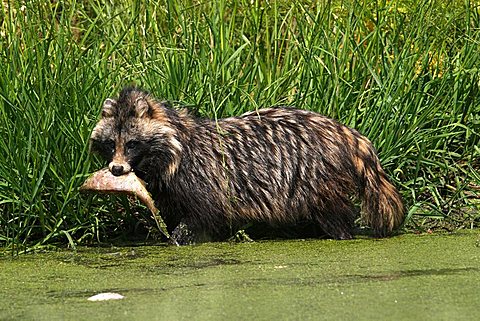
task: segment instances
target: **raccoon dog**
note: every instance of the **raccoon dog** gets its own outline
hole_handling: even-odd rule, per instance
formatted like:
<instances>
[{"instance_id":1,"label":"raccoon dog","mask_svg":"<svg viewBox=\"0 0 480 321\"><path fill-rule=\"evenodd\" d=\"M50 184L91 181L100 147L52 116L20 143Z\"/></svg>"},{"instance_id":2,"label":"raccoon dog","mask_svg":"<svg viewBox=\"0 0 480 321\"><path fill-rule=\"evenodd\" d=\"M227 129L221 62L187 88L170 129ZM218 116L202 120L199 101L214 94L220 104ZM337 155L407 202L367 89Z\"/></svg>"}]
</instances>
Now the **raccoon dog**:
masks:
<instances>
[{"instance_id":1,"label":"raccoon dog","mask_svg":"<svg viewBox=\"0 0 480 321\"><path fill-rule=\"evenodd\" d=\"M101 117L91 136L91 149L108 161L110 171L117 176L132 171L145 182L169 228L186 225L193 234L206 233L214 240L224 239L245 224L259 222L272 226L286 226L306 222L315 226L328 236L337 239L349 239L353 237L356 214L355 199L360 203L362 220L379 237L386 236L400 226L404 218L404 208L399 193L389 181L369 140L358 132L322 115L310 111L279 107L263 109L216 121L194 117L184 110L174 110L165 103L156 100L145 91L132 87L123 89L117 99L107 99L104 103Z\"/></svg>"}]
</instances>

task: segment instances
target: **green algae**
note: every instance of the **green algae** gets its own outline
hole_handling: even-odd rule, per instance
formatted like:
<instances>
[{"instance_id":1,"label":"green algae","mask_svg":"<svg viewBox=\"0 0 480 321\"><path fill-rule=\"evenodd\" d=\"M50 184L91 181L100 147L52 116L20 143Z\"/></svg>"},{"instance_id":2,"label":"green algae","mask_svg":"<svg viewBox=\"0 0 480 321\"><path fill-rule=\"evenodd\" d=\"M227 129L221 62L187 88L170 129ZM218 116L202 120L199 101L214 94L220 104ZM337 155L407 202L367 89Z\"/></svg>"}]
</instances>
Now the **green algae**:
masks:
<instances>
[{"instance_id":1,"label":"green algae","mask_svg":"<svg viewBox=\"0 0 480 321\"><path fill-rule=\"evenodd\" d=\"M435 320L476 319L480 311L478 292L480 281L480 260L479 231L445 235L404 235L387 239L358 239L350 241L315 240L271 241L248 243L208 243L195 246L176 247L170 246L91 248L80 248L76 251L62 251L0 258L0 320L205 320L334 320L338 319L373 320ZM88 302L87 298L100 292L116 292L126 296L122 301Z\"/></svg>"}]
</instances>

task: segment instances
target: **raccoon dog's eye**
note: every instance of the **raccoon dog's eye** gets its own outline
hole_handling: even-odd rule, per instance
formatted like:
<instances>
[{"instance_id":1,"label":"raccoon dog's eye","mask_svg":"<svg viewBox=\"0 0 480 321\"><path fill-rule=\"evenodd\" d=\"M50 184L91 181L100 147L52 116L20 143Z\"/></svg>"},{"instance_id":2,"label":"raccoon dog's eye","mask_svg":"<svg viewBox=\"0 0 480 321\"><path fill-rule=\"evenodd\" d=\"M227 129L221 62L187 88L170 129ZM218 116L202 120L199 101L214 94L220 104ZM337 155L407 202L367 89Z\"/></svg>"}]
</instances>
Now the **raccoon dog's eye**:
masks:
<instances>
[{"instance_id":1,"label":"raccoon dog's eye","mask_svg":"<svg viewBox=\"0 0 480 321\"><path fill-rule=\"evenodd\" d=\"M91 147L93 152L99 155L105 159L110 161L113 157L115 150L115 142L111 139L92 139L92 143Z\"/></svg>"},{"instance_id":2,"label":"raccoon dog's eye","mask_svg":"<svg viewBox=\"0 0 480 321\"><path fill-rule=\"evenodd\" d=\"M114 151L115 147L115 142L111 139L106 139L103 143L106 149L110 151Z\"/></svg>"},{"instance_id":3,"label":"raccoon dog's eye","mask_svg":"<svg viewBox=\"0 0 480 321\"><path fill-rule=\"evenodd\" d=\"M127 150L128 149L136 149L140 144L140 142L136 140L131 140L126 143Z\"/></svg>"}]
</instances>

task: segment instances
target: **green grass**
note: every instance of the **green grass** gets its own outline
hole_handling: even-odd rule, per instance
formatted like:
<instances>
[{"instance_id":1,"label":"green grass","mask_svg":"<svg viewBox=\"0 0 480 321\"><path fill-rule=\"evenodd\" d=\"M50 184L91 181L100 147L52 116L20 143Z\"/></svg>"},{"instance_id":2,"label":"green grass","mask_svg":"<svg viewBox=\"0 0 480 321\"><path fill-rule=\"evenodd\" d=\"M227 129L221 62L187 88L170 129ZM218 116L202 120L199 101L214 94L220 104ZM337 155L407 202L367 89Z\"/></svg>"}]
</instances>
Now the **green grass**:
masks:
<instances>
[{"instance_id":1,"label":"green grass","mask_svg":"<svg viewBox=\"0 0 480 321\"><path fill-rule=\"evenodd\" d=\"M128 200L79 196L78 188L87 174L103 165L88 154L88 139L105 98L116 94L122 86L133 83L145 87L156 96L177 102L206 117L218 118L272 105L285 104L321 112L359 130L373 141L388 174L401 191L409 210L407 224L409 228L451 228L474 227L479 224L480 152L480 106L479 102L480 14L478 5L467 0L447 4L442 1L285 1L170 1L160 4L156 1L46 1L2 1L0 20L0 245L17 248L46 246L60 242L72 245L101 240L131 232L139 222L132 216Z\"/></svg>"}]
</instances>

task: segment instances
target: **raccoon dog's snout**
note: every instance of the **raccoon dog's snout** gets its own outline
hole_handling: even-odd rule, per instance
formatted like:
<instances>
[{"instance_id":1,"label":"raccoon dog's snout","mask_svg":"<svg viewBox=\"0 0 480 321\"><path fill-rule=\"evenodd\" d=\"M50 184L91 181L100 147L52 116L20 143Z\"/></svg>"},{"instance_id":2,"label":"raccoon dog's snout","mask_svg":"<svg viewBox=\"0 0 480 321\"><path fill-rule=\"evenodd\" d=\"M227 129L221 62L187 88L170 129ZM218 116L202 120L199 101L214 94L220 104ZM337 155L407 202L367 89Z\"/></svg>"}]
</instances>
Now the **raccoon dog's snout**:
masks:
<instances>
[{"instance_id":1,"label":"raccoon dog's snout","mask_svg":"<svg viewBox=\"0 0 480 321\"><path fill-rule=\"evenodd\" d=\"M111 162L109 165L109 169L111 173L115 176L120 176L129 173L131 170L131 166L127 163L122 163L124 164Z\"/></svg>"},{"instance_id":2,"label":"raccoon dog's snout","mask_svg":"<svg viewBox=\"0 0 480 321\"><path fill-rule=\"evenodd\" d=\"M119 165L116 165L112 166L112 167L111 171L114 176L120 176L124 173L123 168L123 166Z\"/></svg>"}]
</instances>

